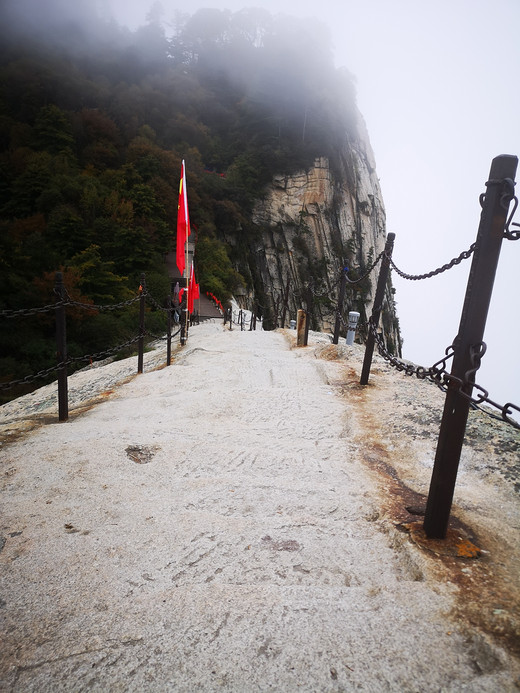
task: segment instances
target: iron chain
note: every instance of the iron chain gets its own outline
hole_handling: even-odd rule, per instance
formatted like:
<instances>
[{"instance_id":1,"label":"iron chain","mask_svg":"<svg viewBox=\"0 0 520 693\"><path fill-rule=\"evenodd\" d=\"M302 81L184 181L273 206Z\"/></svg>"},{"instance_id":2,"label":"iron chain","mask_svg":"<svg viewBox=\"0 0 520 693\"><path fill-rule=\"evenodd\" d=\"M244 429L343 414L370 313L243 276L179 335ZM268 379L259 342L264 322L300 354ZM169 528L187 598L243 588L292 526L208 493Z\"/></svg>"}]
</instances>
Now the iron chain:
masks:
<instances>
[{"instance_id":1,"label":"iron chain","mask_svg":"<svg viewBox=\"0 0 520 693\"><path fill-rule=\"evenodd\" d=\"M411 275L404 272L398 268L392 258L390 258L390 263L392 267L397 273L401 277L408 280L421 280L433 277L448 270L461 263L463 259L468 259L474 251L475 247L475 243L473 243L468 250L463 251L460 255L453 259L449 262L434 270L424 274L416 275Z\"/></svg>"},{"instance_id":2,"label":"iron chain","mask_svg":"<svg viewBox=\"0 0 520 693\"><path fill-rule=\"evenodd\" d=\"M355 284L359 283L368 277L373 270L379 263L385 255L384 249L377 257L370 267L368 268L363 276L352 281L348 276L348 270L345 271L346 281L351 284Z\"/></svg>"},{"instance_id":3,"label":"iron chain","mask_svg":"<svg viewBox=\"0 0 520 693\"><path fill-rule=\"evenodd\" d=\"M43 306L38 308L22 309L5 309L0 312L0 317L8 318L28 316L31 316L36 314L49 312L54 311L57 307L68 304L64 301L59 301L54 304Z\"/></svg>"},{"instance_id":4,"label":"iron chain","mask_svg":"<svg viewBox=\"0 0 520 693\"><path fill-rule=\"evenodd\" d=\"M512 231L508 229L504 232L504 236L509 240L520 240L520 228L520 224L516 223L513 223L512 226L514 226L519 227L519 231Z\"/></svg>"},{"instance_id":5,"label":"iron chain","mask_svg":"<svg viewBox=\"0 0 520 693\"><path fill-rule=\"evenodd\" d=\"M145 293L146 299L149 303L150 303L157 309L166 312L173 309L172 308L161 306L159 302L150 294L147 292Z\"/></svg>"},{"instance_id":6,"label":"iron chain","mask_svg":"<svg viewBox=\"0 0 520 693\"><path fill-rule=\"evenodd\" d=\"M126 301L116 304L108 305L90 304L86 304L76 301L70 300L63 302L63 306L72 306L82 308L86 310L103 311L111 311L126 307L140 300L140 294Z\"/></svg>"},{"instance_id":7,"label":"iron chain","mask_svg":"<svg viewBox=\"0 0 520 693\"><path fill-rule=\"evenodd\" d=\"M29 316L35 315L41 313L51 312L60 307L75 306L87 310L101 311L106 310L114 310L126 307L139 300L140 295L121 303L110 305L87 304L72 300L67 294L67 299L58 301L56 303L34 308L24 309L5 309L0 311L0 317L9 318Z\"/></svg>"},{"instance_id":8,"label":"iron chain","mask_svg":"<svg viewBox=\"0 0 520 693\"><path fill-rule=\"evenodd\" d=\"M428 368L405 362L389 353L386 348L382 337L378 332L371 318L368 323L368 327L374 338L380 355L396 369L410 376L414 375L419 379L423 380L427 379L437 385L444 392L452 382L458 390L459 394L467 399L473 407L494 418L508 423L515 428L520 429L520 424L511 415L513 410L520 412L520 407L509 402L504 405L499 404L490 399L488 391L476 383L472 382L472 378L480 365L480 361L486 350L486 344L482 342L472 348L471 359L473 367L465 373L464 378L455 377L447 371L447 363L454 355L454 348L452 344L446 349L444 357ZM481 407L484 403L493 407L501 412L500 417ZM480 393L474 397L463 390L469 385Z\"/></svg>"},{"instance_id":9,"label":"iron chain","mask_svg":"<svg viewBox=\"0 0 520 693\"><path fill-rule=\"evenodd\" d=\"M139 336L136 336L126 342L101 352L94 354L89 354L79 357L73 357L69 358L65 361L48 368L42 370L37 373L26 376L24 378L15 380L0 384L0 390L8 390L17 385L26 384L42 379L51 373L72 364L104 359L115 354L139 340Z\"/></svg>"}]
</instances>

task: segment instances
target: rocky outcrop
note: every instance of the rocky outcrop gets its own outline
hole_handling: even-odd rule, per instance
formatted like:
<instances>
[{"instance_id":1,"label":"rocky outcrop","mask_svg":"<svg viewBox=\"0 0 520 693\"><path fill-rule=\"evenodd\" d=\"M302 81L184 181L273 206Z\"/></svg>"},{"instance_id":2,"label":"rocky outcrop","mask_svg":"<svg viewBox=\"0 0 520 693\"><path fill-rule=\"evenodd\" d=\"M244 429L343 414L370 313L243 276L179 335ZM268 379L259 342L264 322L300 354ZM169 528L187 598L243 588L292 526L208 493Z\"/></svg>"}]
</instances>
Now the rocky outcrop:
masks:
<instances>
[{"instance_id":1,"label":"rocky outcrop","mask_svg":"<svg viewBox=\"0 0 520 693\"><path fill-rule=\"evenodd\" d=\"M334 159L318 158L311 169L291 175L277 175L254 210L253 221L259 230L256 243L251 248L257 281L257 295L261 293L267 319L280 324L285 293L288 281L288 311L285 315L285 322L294 317L298 308L305 307L309 290L313 293L312 329L333 331L342 268L350 267L350 276L361 276L383 249L386 241L385 213L373 155L363 121L359 115L356 136L346 134ZM378 274L377 268L358 286L348 285L344 305L344 316L351 310L359 310L363 323L371 313ZM393 291L390 281L387 287L382 323L390 350L399 355L401 342L393 298Z\"/></svg>"}]
</instances>

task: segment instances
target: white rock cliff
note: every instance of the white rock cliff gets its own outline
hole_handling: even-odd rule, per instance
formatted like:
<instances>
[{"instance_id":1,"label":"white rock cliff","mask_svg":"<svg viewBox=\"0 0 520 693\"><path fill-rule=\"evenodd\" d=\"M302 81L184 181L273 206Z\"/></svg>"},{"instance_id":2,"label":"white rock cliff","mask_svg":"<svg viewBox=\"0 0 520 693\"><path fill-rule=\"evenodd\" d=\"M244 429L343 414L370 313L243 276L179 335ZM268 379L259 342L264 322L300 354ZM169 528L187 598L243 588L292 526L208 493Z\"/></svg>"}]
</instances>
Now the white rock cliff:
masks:
<instances>
[{"instance_id":1,"label":"white rock cliff","mask_svg":"<svg viewBox=\"0 0 520 693\"><path fill-rule=\"evenodd\" d=\"M294 317L298 308L306 307L306 293L310 287L314 295L312 328L333 331L342 268L346 266L362 275L384 248L386 239L385 212L373 155L364 123L359 114L356 136L346 135L333 162L325 157L316 159L312 168L292 175L276 176L266 190L263 198L254 208L253 221L259 230L257 244L252 248L264 298L264 310L280 322L286 286L289 280L288 309L285 322ZM371 314L380 264L366 280L357 286L348 285L344 305L344 316L351 310L358 310L364 323ZM399 354L401 342L393 298L393 289L388 281L381 322L390 348Z\"/></svg>"}]
</instances>

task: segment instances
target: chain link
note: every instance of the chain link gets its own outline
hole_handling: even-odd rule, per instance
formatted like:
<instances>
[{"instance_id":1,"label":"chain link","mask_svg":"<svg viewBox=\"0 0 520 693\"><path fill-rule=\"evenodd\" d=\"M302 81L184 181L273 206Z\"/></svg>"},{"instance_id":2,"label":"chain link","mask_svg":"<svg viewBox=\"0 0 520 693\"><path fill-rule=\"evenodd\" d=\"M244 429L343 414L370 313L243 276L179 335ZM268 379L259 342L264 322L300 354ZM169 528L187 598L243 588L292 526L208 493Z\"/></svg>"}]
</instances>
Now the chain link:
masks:
<instances>
[{"instance_id":1,"label":"chain link","mask_svg":"<svg viewBox=\"0 0 520 693\"><path fill-rule=\"evenodd\" d=\"M20 309L5 309L0 311L0 317L8 318L28 316L54 311L58 307L66 305L69 302L63 301L59 301L53 304L44 306L38 308Z\"/></svg>"},{"instance_id":2,"label":"chain link","mask_svg":"<svg viewBox=\"0 0 520 693\"><path fill-rule=\"evenodd\" d=\"M74 301L70 299L62 304L65 306L72 306L82 308L86 310L103 311L111 311L126 307L140 300L141 296L139 295L125 301L117 304L106 305L92 304L86 304L76 301Z\"/></svg>"},{"instance_id":3,"label":"chain link","mask_svg":"<svg viewBox=\"0 0 520 693\"><path fill-rule=\"evenodd\" d=\"M352 281L348 276L349 269L345 269L345 276L348 283L353 284L357 284L361 282L366 279L379 263L385 255L385 250L383 250L377 257L370 267L368 268L363 276Z\"/></svg>"},{"instance_id":4,"label":"chain link","mask_svg":"<svg viewBox=\"0 0 520 693\"><path fill-rule=\"evenodd\" d=\"M8 390L18 385L29 384L46 376L53 372L58 370L63 367L64 363L61 363L46 369L41 370L37 373L28 375L23 378L0 384L0 391Z\"/></svg>"},{"instance_id":5,"label":"chain link","mask_svg":"<svg viewBox=\"0 0 520 693\"><path fill-rule=\"evenodd\" d=\"M374 338L380 355L396 369L410 376L414 375L419 379L423 380L427 379L437 385L444 393L450 384L454 384L459 394L468 400L473 407L494 418L503 421L520 430L520 424L511 415L513 410L520 411L520 407L510 402L502 406L489 398L489 392L479 385L471 381L479 366L487 346L482 342L472 347L470 358L473 367L465 373L464 378L455 377L447 371L447 363L454 355L454 348L451 344L445 351L445 356L429 368L407 363L389 353L386 348L382 336L378 333L373 321L369 319L368 327ZM481 407L483 403L490 405L501 412L499 416ZM463 390L469 385L480 394L474 396L469 394Z\"/></svg>"},{"instance_id":6,"label":"chain link","mask_svg":"<svg viewBox=\"0 0 520 693\"><path fill-rule=\"evenodd\" d=\"M140 336L135 336L128 341L111 348L95 354L89 354L79 357L70 357L65 361L48 368L42 370L37 373L26 376L24 378L15 380L0 384L0 390L7 390L22 384L28 384L45 377L51 373L67 366L79 363L97 361L112 356L126 348L139 340Z\"/></svg>"},{"instance_id":7,"label":"chain link","mask_svg":"<svg viewBox=\"0 0 520 693\"><path fill-rule=\"evenodd\" d=\"M159 341L167 341L168 337L167 335L165 336L156 335L156 334L148 330L146 330L146 335L148 335ZM171 335L172 340L175 337L180 334L181 329L179 327L179 330Z\"/></svg>"},{"instance_id":8,"label":"chain link","mask_svg":"<svg viewBox=\"0 0 520 693\"><path fill-rule=\"evenodd\" d=\"M476 243L473 243L468 250L463 251L460 255L453 259L448 263L434 270L424 274L416 275L411 275L404 272L398 268L392 258L390 258L391 267L396 271L398 275L407 280L421 280L433 277L448 270L461 263L463 259L468 259L474 251Z\"/></svg>"},{"instance_id":9,"label":"chain link","mask_svg":"<svg viewBox=\"0 0 520 693\"><path fill-rule=\"evenodd\" d=\"M114 347L95 354L89 354L79 357L72 357L66 361L65 365L70 365L76 363L87 362L101 360L114 355L135 343L141 338L138 334L127 341Z\"/></svg>"},{"instance_id":10,"label":"chain link","mask_svg":"<svg viewBox=\"0 0 520 693\"><path fill-rule=\"evenodd\" d=\"M29 316L49 312L55 311L57 308L71 306L93 311L114 310L126 307L140 300L140 295L133 298L117 304L108 305L88 304L73 300L66 294L67 298L45 306L26 309L5 309L0 311L0 317L9 318Z\"/></svg>"},{"instance_id":11,"label":"chain link","mask_svg":"<svg viewBox=\"0 0 520 693\"><path fill-rule=\"evenodd\" d=\"M510 225L517 209L518 205L518 198L514 195L509 201L513 200L513 208L507 220L505 227L504 234L504 238L511 240L520 240L520 232L514 231L510 231ZM519 226L519 223L513 223L513 226Z\"/></svg>"},{"instance_id":12,"label":"chain link","mask_svg":"<svg viewBox=\"0 0 520 693\"><path fill-rule=\"evenodd\" d=\"M173 310L173 306L172 308L165 307L160 304L152 295L147 292L145 293L146 299L149 303L150 303L157 309L163 311L167 313L169 310Z\"/></svg>"},{"instance_id":13,"label":"chain link","mask_svg":"<svg viewBox=\"0 0 520 693\"><path fill-rule=\"evenodd\" d=\"M518 231L512 231L508 229L505 231L504 236L509 240L520 240L520 228L519 229ZM519 227L520 227L520 223L513 223L512 226Z\"/></svg>"}]
</instances>

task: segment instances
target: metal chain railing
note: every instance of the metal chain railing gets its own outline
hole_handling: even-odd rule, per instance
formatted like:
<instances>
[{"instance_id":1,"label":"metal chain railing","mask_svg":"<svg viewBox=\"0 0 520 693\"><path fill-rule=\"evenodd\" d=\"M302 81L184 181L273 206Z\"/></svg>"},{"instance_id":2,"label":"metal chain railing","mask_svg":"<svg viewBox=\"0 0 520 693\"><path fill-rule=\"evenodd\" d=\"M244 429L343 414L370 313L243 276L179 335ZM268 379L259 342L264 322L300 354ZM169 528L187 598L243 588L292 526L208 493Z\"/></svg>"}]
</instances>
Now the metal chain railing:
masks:
<instances>
[{"instance_id":1,"label":"metal chain railing","mask_svg":"<svg viewBox=\"0 0 520 693\"><path fill-rule=\"evenodd\" d=\"M520 240L520 228L519 229L518 231L510 231L507 227L507 229L504 234L506 239L511 240ZM519 225L518 223L513 223L512 226L520 227L520 223Z\"/></svg>"},{"instance_id":2,"label":"metal chain railing","mask_svg":"<svg viewBox=\"0 0 520 693\"><path fill-rule=\"evenodd\" d=\"M140 293L132 298L120 303L107 305L93 304L87 304L72 300L66 293L68 300L62 302L62 306L73 306L87 310L100 311L111 311L127 307L140 300L141 296Z\"/></svg>"},{"instance_id":3,"label":"metal chain railing","mask_svg":"<svg viewBox=\"0 0 520 693\"><path fill-rule=\"evenodd\" d=\"M505 422L520 430L520 423L511 417L513 410L520 412L520 407L510 402L501 405L490 399L488 390L471 381L471 376L475 373L486 350L486 346L483 342L476 346L472 355L473 368L466 373L464 378L459 378L452 375L447 371L447 363L454 355L454 349L452 344L446 349L444 357L428 368L405 362L391 354L387 350L382 337L370 319L368 326L374 337L380 355L397 370L403 372L409 376L415 376L421 380L428 379L445 392L450 383L454 383L460 395L468 399L473 407L494 418ZM463 388L469 385L480 393L476 396L468 395ZM500 417L485 409L481 405L485 403L501 412Z\"/></svg>"},{"instance_id":4,"label":"metal chain railing","mask_svg":"<svg viewBox=\"0 0 520 693\"><path fill-rule=\"evenodd\" d=\"M93 311L114 310L126 307L136 302L140 299L140 294L121 303L108 305L88 304L73 300L67 295L66 300L57 301L56 303L43 306L25 309L8 309L0 310L0 317L7 318L24 317L54 311L59 307L64 307L71 306Z\"/></svg>"},{"instance_id":5,"label":"metal chain railing","mask_svg":"<svg viewBox=\"0 0 520 693\"><path fill-rule=\"evenodd\" d=\"M390 260L391 267L396 271L398 275L407 280L421 280L433 277L446 271L461 263L463 259L468 259L474 251L475 247L475 243L473 243L468 250L463 251L460 255L454 258L449 262L434 270L423 274L415 275L408 274L399 269L392 258Z\"/></svg>"},{"instance_id":6,"label":"metal chain railing","mask_svg":"<svg viewBox=\"0 0 520 693\"><path fill-rule=\"evenodd\" d=\"M59 308L73 307L93 311L112 311L127 307L141 300L143 295L154 307L166 312L170 310L160 304L144 287L136 296L116 304L105 305L85 303L73 300L65 289L63 290L65 298L58 300L53 304L25 309L5 309L0 311L0 318L9 319L19 317L33 316L38 314L54 312ZM86 354L82 356L69 358L65 361L61 362L32 374L0 384L0 391L8 390L20 385L27 385L45 378L52 373L60 370L68 366L84 362L90 362L107 358L116 354L126 348L139 341L144 335L137 335L118 345L94 354ZM147 330L145 334L159 340L167 340L168 336L158 336ZM180 333L180 329L170 336L173 340ZM59 297L55 289L55 293Z\"/></svg>"},{"instance_id":7,"label":"metal chain railing","mask_svg":"<svg viewBox=\"0 0 520 693\"><path fill-rule=\"evenodd\" d=\"M156 334L149 330L146 330L146 335L153 337L155 340L160 341L167 341L168 337L169 336L165 335L161 336ZM176 332L171 334L171 339L175 338L176 336L180 335L181 329L180 327Z\"/></svg>"},{"instance_id":8,"label":"metal chain railing","mask_svg":"<svg viewBox=\"0 0 520 693\"><path fill-rule=\"evenodd\" d=\"M20 309L6 309L0 310L0 317L8 318L22 317L36 315L36 314L50 312L55 310L57 306L64 305L67 303L63 301L60 301L53 304L44 306L38 308Z\"/></svg>"},{"instance_id":9,"label":"metal chain railing","mask_svg":"<svg viewBox=\"0 0 520 693\"><path fill-rule=\"evenodd\" d=\"M87 362L104 359L114 355L135 343L140 339L140 335L137 335L123 343L92 355L87 354L79 357L71 357L65 362L65 366L77 363Z\"/></svg>"},{"instance_id":10,"label":"metal chain railing","mask_svg":"<svg viewBox=\"0 0 520 693\"><path fill-rule=\"evenodd\" d=\"M167 313L170 309L171 308L163 306L147 291L145 291L145 296L146 300L150 303L157 309Z\"/></svg>"},{"instance_id":11,"label":"metal chain railing","mask_svg":"<svg viewBox=\"0 0 520 693\"><path fill-rule=\"evenodd\" d=\"M366 279L379 263L385 255L384 249L377 257L374 261L361 277L354 279L350 279L348 276L348 272L351 270L345 269L345 276L348 283L352 284L356 284L361 282Z\"/></svg>"},{"instance_id":12,"label":"metal chain railing","mask_svg":"<svg viewBox=\"0 0 520 693\"><path fill-rule=\"evenodd\" d=\"M53 372L58 370L63 367L63 363L61 363L42 370L36 373L28 375L23 378L15 380L0 384L0 391L4 390L8 390L18 385L29 384L45 377Z\"/></svg>"},{"instance_id":13,"label":"metal chain railing","mask_svg":"<svg viewBox=\"0 0 520 693\"><path fill-rule=\"evenodd\" d=\"M61 362L51 367L42 370L37 373L29 375L23 378L0 384L0 390L7 390L18 385L25 384L29 384L65 367L73 364L85 362L90 362L107 358L116 354L139 340L139 335L123 343L109 349L93 354L88 354L78 357L70 357L65 362Z\"/></svg>"}]
</instances>

